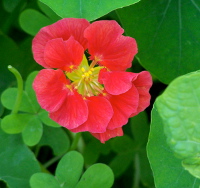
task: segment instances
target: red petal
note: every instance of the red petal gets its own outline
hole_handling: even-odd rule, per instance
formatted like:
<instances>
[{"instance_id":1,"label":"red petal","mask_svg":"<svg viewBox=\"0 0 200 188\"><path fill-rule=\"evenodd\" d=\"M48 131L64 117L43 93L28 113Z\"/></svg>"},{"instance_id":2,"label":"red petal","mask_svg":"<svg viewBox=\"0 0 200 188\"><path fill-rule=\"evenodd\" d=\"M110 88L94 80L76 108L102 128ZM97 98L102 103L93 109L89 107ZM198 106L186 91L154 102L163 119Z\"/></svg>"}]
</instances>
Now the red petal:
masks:
<instances>
[{"instance_id":1,"label":"red petal","mask_svg":"<svg viewBox=\"0 0 200 188\"><path fill-rule=\"evenodd\" d=\"M72 37L70 37L67 41L63 41L61 38L53 39L47 42L44 52L44 59L47 65L52 68L57 68L61 69L65 71L69 70L70 65L74 65L76 67L80 64L83 58L84 50L82 46Z\"/></svg>"},{"instance_id":2,"label":"red petal","mask_svg":"<svg viewBox=\"0 0 200 188\"><path fill-rule=\"evenodd\" d=\"M139 95L137 90L135 86L131 86L133 87L125 93L124 93L120 95L110 95L110 97L108 93L109 100L113 108L114 113L112 118L110 122L109 121L108 129L112 129L116 128L121 127L126 124L127 124L128 120L128 119L132 113L134 113L137 111L139 99Z\"/></svg>"},{"instance_id":3,"label":"red petal","mask_svg":"<svg viewBox=\"0 0 200 188\"><path fill-rule=\"evenodd\" d=\"M69 92L69 89L67 89L66 85L69 84L69 80L67 80L64 74L61 70L46 69L42 69L36 77L33 83L33 89L34 89L36 93L37 99L42 108L50 112L56 111L61 105L66 98Z\"/></svg>"},{"instance_id":4,"label":"red petal","mask_svg":"<svg viewBox=\"0 0 200 188\"><path fill-rule=\"evenodd\" d=\"M86 102L83 99L81 95L74 91L75 92L70 94L72 95L68 95L66 99L63 103L61 107L55 112L50 113L50 118L52 119L62 126L67 128L68 129L73 129L84 123L87 120L88 116L88 110Z\"/></svg>"},{"instance_id":5,"label":"red petal","mask_svg":"<svg viewBox=\"0 0 200 188\"><path fill-rule=\"evenodd\" d=\"M130 116L132 117L136 115L140 112L144 110L150 105L150 101L151 97L149 93L149 89L151 88L152 84L152 78L149 72L145 71L144 71L140 73L139 73L137 77L138 78L134 80L133 83L137 89L139 94L139 103L138 107L137 112L134 113Z\"/></svg>"},{"instance_id":6,"label":"red petal","mask_svg":"<svg viewBox=\"0 0 200 188\"><path fill-rule=\"evenodd\" d=\"M132 81L135 76L136 78L135 74L128 72L118 71L114 72L110 71L106 71L106 69L101 69L99 76L99 82L102 84L104 84L104 86L107 92L113 95L118 95L127 92L132 86Z\"/></svg>"},{"instance_id":7,"label":"red petal","mask_svg":"<svg viewBox=\"0 0 200 188\"><path fill-rule=\"evenodd\" d=\"M32 47L34 58L36 62L46 68L51 68L45 63L44 58L44 50L46 45L49 40L58 38L62 38L64 41L69 39L72 35L76 41L77 40L83 47L85 50L87 47L87 41L83 36L84 30L89 26L89 22L88 21L84 19L70 18L65 18L53 24L42 28L38 33L33 40Z\"/></svg>"},{"instance_id":8,"label":"red petal","mask_svg":"<svg viewBox=\"0 0 200 188\"><path fill-rule=\"evenodd\" d=\"M107 67L108 69L113 70L125 70L130 67L131 67L131 63L133 59L133 58L137 52L137 45L135 39L134 39L130 37L121 36L124 31L116 21L97 21L95 22L94 22L85 30L84 35L88 40L88 46L89 52L91 55L91 59L96 59L102 65Z\"/></svg>"},{"instance_id":9,"label":"red petal","mask_svg":"<svg viewBox=\"0 0 200 188\"><path fill-rule=\"evenodd\" d=\"M90 97L85 101L87 101L88 109L89 113L87 121L83 124L75 129L71 130L73 132L77 132L88 131L94 133L100 133L105 132L108 124L111 118L112 118L113 112L112 108L108 100L103 97L95 96L91 97Z\"/></svg>"},{"instance_id":10,"label":"red petal","mask_svg":"<svg viewBox=\"0 0 200 188\"><path fill-rule=\"evenodd\" d=\"M105 143L105 141L109 140L111 138L118 136L123 136L123 132L122 128L118 128L111 130L107 129L106 132L102 133L91 133L93 136L101 141L101 143Z\"/></svg>"}]
</instances>

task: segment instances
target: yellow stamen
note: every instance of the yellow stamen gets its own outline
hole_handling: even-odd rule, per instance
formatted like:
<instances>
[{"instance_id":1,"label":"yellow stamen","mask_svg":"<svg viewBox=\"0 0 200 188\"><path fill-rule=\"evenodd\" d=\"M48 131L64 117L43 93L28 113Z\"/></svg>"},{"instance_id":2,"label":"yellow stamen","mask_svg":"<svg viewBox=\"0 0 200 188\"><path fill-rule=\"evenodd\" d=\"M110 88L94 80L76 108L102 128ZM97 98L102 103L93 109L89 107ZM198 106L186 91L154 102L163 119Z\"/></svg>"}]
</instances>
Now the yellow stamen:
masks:
<instances>
[{"instance_id":1,"label":"yellow stamen","mask_svg":"<svg viewBox=\"0 0 200 188\"><path fill-rule=\"evenodd\" d=\"M87 77L89 77L89 73L87 71L84 75Z\"/></svg>"},{"instance_id":2,"label":"yellow stamen","mask_svg":"<svg viewBox=\"0 0 200 188\"><path fill-rule=\"evenodd\" d=\"M81 69L82 72L85 72L85 68L83 66Z\"/></svg>"}]
</instances>

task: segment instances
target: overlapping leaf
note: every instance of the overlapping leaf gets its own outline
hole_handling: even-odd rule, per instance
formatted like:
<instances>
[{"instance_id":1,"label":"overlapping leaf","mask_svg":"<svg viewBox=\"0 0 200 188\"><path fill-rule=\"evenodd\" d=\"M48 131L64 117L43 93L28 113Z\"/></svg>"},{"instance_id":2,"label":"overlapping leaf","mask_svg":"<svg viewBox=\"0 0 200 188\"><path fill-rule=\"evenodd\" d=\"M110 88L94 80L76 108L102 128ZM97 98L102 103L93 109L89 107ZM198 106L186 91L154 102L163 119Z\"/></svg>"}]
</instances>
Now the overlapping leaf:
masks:
<instances>
[{"instance_id":1,"label":"overlapping leaf","mask_svg":"<svg viewBox=\"0 0 200 188\"><path fill-rule=\"evenodd\" d=\"M4 180L7 184L8 184L9 188L16 188L29 187L29 180L32 174L33 174L40 171L40 168L32 152L28 149L26 145L24 145L20 136L21 135L11 135L4 133L0 128L0 147L1 155L0 153L1 158L0 163L0 179Z\"/></svg>"}]
</instances>

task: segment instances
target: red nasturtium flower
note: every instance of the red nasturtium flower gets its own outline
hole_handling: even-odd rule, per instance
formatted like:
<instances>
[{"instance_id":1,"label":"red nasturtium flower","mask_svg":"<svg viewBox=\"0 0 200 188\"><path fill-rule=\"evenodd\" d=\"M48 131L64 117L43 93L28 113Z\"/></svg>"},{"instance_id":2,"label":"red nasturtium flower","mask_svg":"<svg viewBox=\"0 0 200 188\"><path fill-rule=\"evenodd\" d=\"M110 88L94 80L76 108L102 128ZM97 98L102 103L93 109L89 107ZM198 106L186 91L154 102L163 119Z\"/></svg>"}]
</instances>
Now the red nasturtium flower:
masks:
<instances>
[{"instance_id":1,"label":"red nasturtium flower","mask_svg":"<svg viewBox=\"0 0 200 188\"><path fill-rule=\"evenodd\" d=\"M152 84L152 80L150 74L146 71L139 73L124 72L130 67L134 56L137 52L137 44L133 38L122 35L124 31L115 21L97 21L90 24L86 19L65 18L51 25L42 28L34 38L32 48L35 61L46 69L41 70L35 79L33 85L38 101L42 108L48 111L51 119L73 132L77 132L88 131L103 143L110 138L123 135L122 126L128 122L128 118L136 115L143 110L149 105L150 99L149 90ZM90 65L88 63L87 56L89 56Z\"/></svg>"}]
</instances>

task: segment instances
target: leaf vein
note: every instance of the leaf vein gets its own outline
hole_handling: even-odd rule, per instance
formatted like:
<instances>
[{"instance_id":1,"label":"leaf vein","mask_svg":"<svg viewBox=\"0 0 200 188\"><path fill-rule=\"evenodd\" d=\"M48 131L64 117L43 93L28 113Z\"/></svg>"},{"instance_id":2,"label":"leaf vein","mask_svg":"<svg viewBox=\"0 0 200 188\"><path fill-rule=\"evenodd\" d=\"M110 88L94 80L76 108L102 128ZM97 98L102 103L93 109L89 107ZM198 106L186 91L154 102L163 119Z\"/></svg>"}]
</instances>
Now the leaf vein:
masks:
<instances>
[{"instance_id":1,"label":"leaf vein","mask_svg":"<svg viewBox=\"0 0 200 188\"><path fill-rule=\"evenodd\" d=\"M191 0L191 2L198 11L200 12L200 8L198 6L195 2L194 0Z\"/></svg>"}]
</instances>

